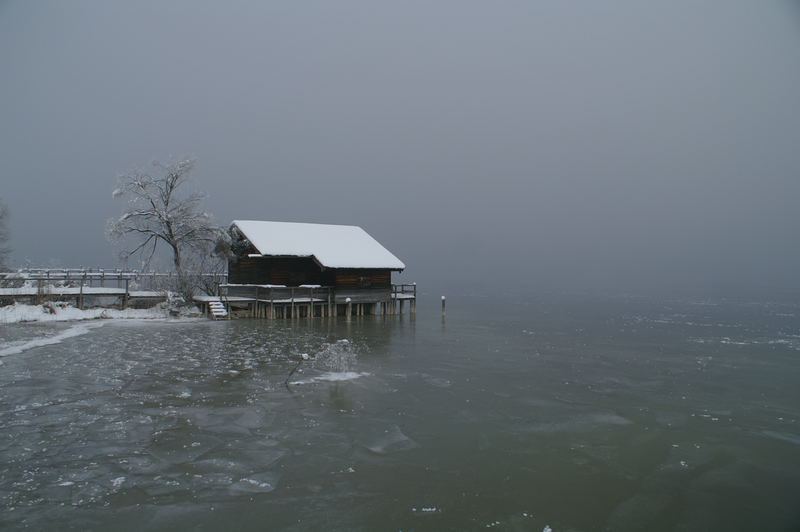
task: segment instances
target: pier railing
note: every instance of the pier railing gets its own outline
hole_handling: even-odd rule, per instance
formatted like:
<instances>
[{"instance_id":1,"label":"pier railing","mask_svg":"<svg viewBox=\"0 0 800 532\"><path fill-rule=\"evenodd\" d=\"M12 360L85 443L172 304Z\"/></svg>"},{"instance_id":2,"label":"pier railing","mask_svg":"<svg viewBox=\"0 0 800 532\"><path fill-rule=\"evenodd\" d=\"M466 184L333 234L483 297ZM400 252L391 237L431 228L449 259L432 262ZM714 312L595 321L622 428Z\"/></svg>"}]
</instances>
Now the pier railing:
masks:
<instances>
[{"instance_id":1,"label":"pier railing","mask_svg":"<svg viewBox=\"0 0 800 532\"><path fill-rule=\"evenodd\" d=\"M126 292L133 290L144 290L159 291L177 277L174 272L161 272L130 269L80 268L26 268L13 271L0 272L0 288L14 288L22 286L27 281L36 281L36 285L41 288L52 285L90 287L109 287L124 288ZM333 294L333 287L312 285L295 287L260 285L228 285L227 280L227 273L190 273L186 274L204 279L203 284L212 287L226 288L229 295L239 295L256 299L277 300L281 299L288 300L304 298L327 299ZM417 292L416 283L410 284L391 284L391 293L393 298L416 298Z\"/></svg>"},{"instance_id":2,"label":"pier railing","mask_svg":"<svg viewBox=\"0 0 800 532\"><path fill-rule=\"evenodd\" d=\"M221 284L220 288L225 289L228 299L241 298L247 298L260 301L276 302L323 301L330 301L333 294L333 287L312 285L305 286L291 287L270 285L248 284Z\"/></svg>"},{"instance_id":3,"label":"pier railing","mask_svg":"<svg viewBox=\"0 0 800 532\"><path fill-rule=\"evenodd\" d=\"M395 298L399 295L402 296L412 296L416 299L417 290L417 286L415 282L411 284L392 284L392 293Z\"/></svg>"},{"instance_id":4,"label":"pier railing","mask_svg":"<svg viewBox=\"0 0 800 532\"><path fill-rule=\"evenodd\" d=\"M224 289L229 297L243 297L267 301L283 300L287 301L308 298L326 299L335 292L335 287L314 285L290 287L280 285L256 284L221 284L220 288ZM397 299L416 299L416 284L392 284L391 289L391 297Z\"/></svg>"},{"instance_id":5,"label":"pier railing","mask_svg":"<svg viewBox=\"0 0 800 532\"><path fill-rule=\"evenodd\" d=\"M0 287L6 287L11 288L20 286L27 281L36 281L40 285L49 285L53 283L91 287L98 287L114 286L118 288L127 288L133 286L140 290L157 290L170 285L170 281L176 278L176 272L164 272L117 269L87 268L27 268L6 272L0 272ZM227 282L227 273L200 273L188 272L187 275L204 278L211 286Z\"/></svg>"}]
</instances>

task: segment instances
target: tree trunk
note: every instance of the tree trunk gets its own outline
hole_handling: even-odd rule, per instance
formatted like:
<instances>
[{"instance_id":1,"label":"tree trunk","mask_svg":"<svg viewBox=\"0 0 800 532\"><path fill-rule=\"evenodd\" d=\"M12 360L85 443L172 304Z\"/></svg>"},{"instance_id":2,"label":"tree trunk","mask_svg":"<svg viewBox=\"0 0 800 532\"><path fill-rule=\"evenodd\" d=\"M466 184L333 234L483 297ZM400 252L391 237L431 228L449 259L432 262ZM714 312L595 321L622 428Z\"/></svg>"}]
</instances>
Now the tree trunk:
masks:
<instances>
[{"instance_id":1,"label":"tree trunk","mask_svg":"<svg viewBox=\"0 0 800 532\"><path fill-rule=\"evenodd\" d=\"M190 303L191 294L186 282L185 272L183 271L181 255L179 245L171 242L170 245L173 250L173 260L177 278L177 286L175 287L176 291L184 297L186 304Z\"/></svg>"},{"instance_id":2,"label":"tree trunk","mask_svg":"<svg viewBox=\"0 0 800 532\"><path fill-rule=\"evenodd\" d=\"M182 263L179 249L176 244L170 244L173 249L173 260L175 269L178 276L182 278Z\"/></svg>"}]
</instances>

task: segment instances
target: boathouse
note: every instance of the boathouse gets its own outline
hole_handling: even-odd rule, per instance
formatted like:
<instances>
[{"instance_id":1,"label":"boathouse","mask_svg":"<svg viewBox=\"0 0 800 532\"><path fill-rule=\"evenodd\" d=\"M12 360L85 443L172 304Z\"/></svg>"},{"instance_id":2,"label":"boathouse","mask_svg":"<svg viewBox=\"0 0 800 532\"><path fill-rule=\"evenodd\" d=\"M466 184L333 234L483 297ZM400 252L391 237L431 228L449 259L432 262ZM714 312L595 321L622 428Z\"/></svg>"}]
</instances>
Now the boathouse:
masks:
<instances>
[{"instance_id":1,"label":"boathouse","mask_svg":"<svg viewBox=\"0 0 800 532\"><path fill-rule=\"evenodd\" d=\"M392 314L402 310L404 301L409 301L412 313L415 309L416 285L392 285L392 272L403 272L405 264L359 226L244 220L235 220L230 227L232 256L228 264L228 283L222 286L226 290L225 300L232 305L246 308L253 317L302 317L373 314Z\"/></svg>"}]
</instances>

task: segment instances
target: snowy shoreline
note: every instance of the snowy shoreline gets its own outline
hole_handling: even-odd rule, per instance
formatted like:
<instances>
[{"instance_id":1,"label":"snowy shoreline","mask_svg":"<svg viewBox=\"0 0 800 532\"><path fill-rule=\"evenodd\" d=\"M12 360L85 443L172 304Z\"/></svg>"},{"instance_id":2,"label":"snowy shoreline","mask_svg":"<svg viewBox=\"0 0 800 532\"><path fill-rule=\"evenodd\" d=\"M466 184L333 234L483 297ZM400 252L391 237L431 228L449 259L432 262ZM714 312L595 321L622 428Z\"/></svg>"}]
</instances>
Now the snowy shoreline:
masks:
<instances>
[{"instance_id":1,"label":"snowy shoreline","mask_svg":"<svg viewBox=\"0 0 800 532\"><path fill-rule=\"evenodd\" d=\"M59 322L107 319L166 319L172 317L176 309L161 305L145 309L120 309L97 307L82 310L69 305L53 305L49 304L33 305L16 303L11 305L0 307L0 324L7 324L37 322ZM181 312L180 317L197 317L201 316L199 311L188 310Z\"/></svg>"}]
</instances>

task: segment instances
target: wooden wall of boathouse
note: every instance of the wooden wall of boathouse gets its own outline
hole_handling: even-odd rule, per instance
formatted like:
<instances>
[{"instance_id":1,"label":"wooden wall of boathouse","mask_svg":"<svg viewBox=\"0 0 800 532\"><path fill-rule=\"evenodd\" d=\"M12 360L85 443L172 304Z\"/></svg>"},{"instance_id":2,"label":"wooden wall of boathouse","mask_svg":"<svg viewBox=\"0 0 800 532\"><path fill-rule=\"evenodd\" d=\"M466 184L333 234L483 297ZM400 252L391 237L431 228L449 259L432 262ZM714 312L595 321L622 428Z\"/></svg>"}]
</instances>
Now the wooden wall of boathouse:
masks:
<instances>
[{"instance_id":1,"label":"wooden wall of boathouse","mask_svg":"<svg viewBox=\"0 0 800 532\"><path fill-rule=\"evenodd\" d=\"M291 286L297 286L305 284L316 284L324 286L333 286L344 291L379 290L383 291L391 289L391 271L386 269L322 269L312 257L253 257L243 256L229 262L228 282L232 284L269 284Z\"/></svg>"},{"instance_id":2,"label":"wooden wall of boathouse","mask_svg":"<svg viewBox=\"0 0 800 532\"><path fill-rule=\"evenodd\" d=\"M391 271L382 269L335 269L335 287L340 288L355 289L390 288L391 284Z\"/></svg>"},{"instance_id":3,"label":"wooden wall of boathouse","mask_svg":"<svg viewBox=\"0 0 800 532\"><path fill-rule=\"evenodd\" d=\"M298 286L304 284L318 284L323 285L333 277L326 279L324 273L316 262L311 257L249 257L245 256L229 262L228 277L228 282L235 284L270 284L292 286Z\"/></svg>"}]
</instances>

